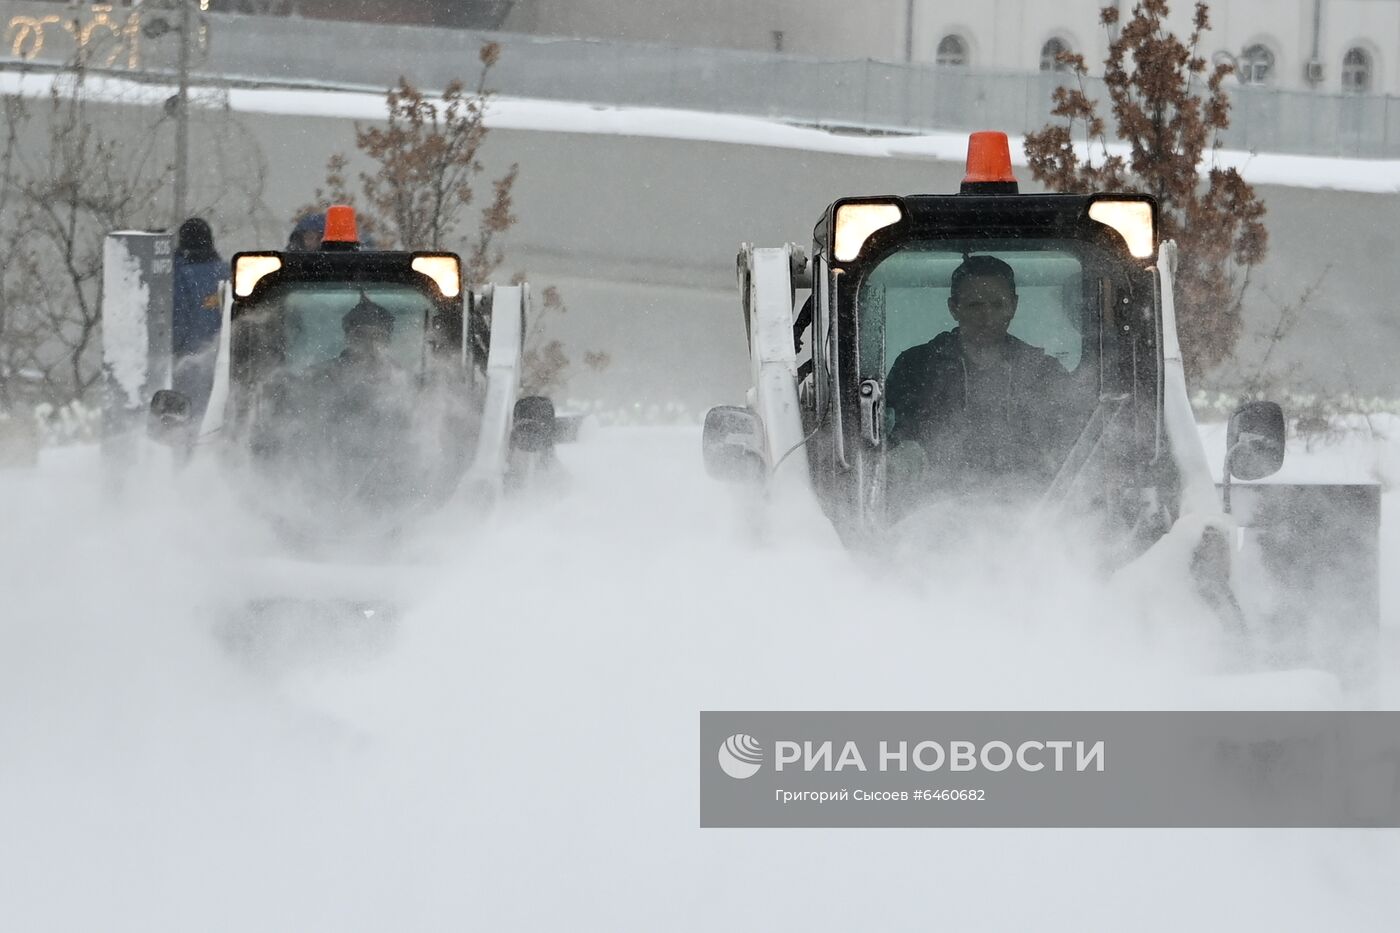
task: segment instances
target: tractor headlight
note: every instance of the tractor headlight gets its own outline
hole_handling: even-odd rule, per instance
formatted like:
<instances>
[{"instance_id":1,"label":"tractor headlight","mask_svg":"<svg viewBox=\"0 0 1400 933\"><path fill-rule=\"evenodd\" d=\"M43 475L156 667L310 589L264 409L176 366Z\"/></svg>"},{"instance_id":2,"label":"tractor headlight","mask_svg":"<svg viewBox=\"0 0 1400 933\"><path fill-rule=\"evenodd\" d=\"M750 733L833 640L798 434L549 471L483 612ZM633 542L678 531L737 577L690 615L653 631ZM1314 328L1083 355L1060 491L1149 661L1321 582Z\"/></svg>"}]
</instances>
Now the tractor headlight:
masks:
<instances>
[{"instance_id":1,"label":"tractor headlight","mask_svg":"<svg viewBox=\"0 0 1400 933\"><path fill-rule=\"evenodd\" d=\"M270 254L253 254L236 256L234 267L234 291L236 297L245 298L251 295L257 283L263 278L278 271L282 268L281 256Z\"/></svg>"},{"instance_id":2,"label":"tractor headlight","mask_svg":"<svg viewBox=\"0 0 1400 933\"><path fill-rule=\"evenodd\" d=\"M456 298L461 292L461 266L458 257L450 255L424 255L414 257L411 264L413 270L429 277L434 281L444 298Z\"/></svg>"},{"instance_id":3,"label":"tractor headlight","mask_svg":"<svg viewBox=\"0 0 1400 933\"><path fill-rule=\"evenodd\" d=\"M1119 200L1106 199L1094 201L1089 208L1089 217L1093 220L1111 227L1123 237L1132 256L1136 258L1150 258L1155 250L1155 228L1152 204L1145 200Z\"/></svg>"},{"instance_id":4,"label":"tractor headlight","mask_svg":"<svg viewBox=\"0 0 1400 933\"><path fill-rule=\"evenodd\" d=\"M839 262L849 262L857 257L869 236L881 229L899 222L903 216L899 204L889 202L843 203L836 209L834 229L833 251L835 260Z\"/></svg>"}]
</instances>

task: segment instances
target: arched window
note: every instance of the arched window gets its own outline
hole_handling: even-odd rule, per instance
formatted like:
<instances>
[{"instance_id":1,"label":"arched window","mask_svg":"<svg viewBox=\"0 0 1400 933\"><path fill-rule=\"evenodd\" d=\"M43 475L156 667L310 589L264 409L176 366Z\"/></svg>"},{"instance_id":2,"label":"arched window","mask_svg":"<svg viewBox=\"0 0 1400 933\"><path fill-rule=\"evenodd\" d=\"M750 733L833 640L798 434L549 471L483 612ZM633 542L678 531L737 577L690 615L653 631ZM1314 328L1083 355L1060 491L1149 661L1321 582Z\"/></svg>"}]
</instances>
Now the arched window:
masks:
<instances>
[{"instance_id":1,"label":"arched window","mask_svg":"<svg viewBox=\"0 0 1400 933\"><path fill-rule=\"evenodd\" d=\"M1070 51L1069 43L1057 37L1052 37L1043 45L1040 56L1040 71L1045 72L1068 72L1072 70L1070 65L1059 60L1059 56Z\"/></svg>"},{"instance_id":2,"label":"arched window","mask_svg":"<svg viewBox=\"0 0 1400 933\"><path fill-rule=\"evenodd\" d=\"M936 64L942 66L966 66L968 59L967 46L964 40L956 35L947 35L939 43L936 53Z\"/></svg>"},{"instance_id":3,"label":"arched window","mask_svg":"<svg viewBox=\"0 0 1400 933\"><path fill-rule=\"evenodd\" d=\"M1263 44L1254 44L1245 49L1238 61L1238 76L1241 83L1249 85L1264 85L1272 80L1275 62L1274 54Z\"/></svg>"},{"instance_id":4,"label":"arched window","mask_svg":"<svg viewBox=\"0 0 1400 933\"><path fill-rule=\"evenodd\" d=\"M1354 47L1347 51L1344 57L1341 73L1342 90L1346 93L1355 94L1365 94L1371 91L1373 80L1373 67L1370 53L1359 47Z\"/></svg>"}]
</instances>

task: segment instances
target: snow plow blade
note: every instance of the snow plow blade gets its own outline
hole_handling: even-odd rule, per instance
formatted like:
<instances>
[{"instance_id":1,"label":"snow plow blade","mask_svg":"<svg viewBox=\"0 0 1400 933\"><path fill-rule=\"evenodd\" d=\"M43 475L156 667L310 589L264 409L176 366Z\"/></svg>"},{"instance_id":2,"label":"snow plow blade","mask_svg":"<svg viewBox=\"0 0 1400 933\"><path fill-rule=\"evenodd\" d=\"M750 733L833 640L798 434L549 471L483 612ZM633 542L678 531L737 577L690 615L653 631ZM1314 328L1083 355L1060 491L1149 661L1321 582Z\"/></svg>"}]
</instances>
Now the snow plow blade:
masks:
<instances>
[{"instance_id":1,"label":"snow plow blade","mask_svg":"<svg viewBox=\"0 0 1400 933\"><path fill-rule=\"evenodd\" d=\"M1238 589L1248 618L1255 621L1271 667L1316 666L1335 674L1345 683L1366 683L1374 680L1380 632L1379 578L1380 487L1374 484L1335 485L1317 484L1234 485L1231 508L1243 539L1237 566Z\"/></svg>"}]
</instances>

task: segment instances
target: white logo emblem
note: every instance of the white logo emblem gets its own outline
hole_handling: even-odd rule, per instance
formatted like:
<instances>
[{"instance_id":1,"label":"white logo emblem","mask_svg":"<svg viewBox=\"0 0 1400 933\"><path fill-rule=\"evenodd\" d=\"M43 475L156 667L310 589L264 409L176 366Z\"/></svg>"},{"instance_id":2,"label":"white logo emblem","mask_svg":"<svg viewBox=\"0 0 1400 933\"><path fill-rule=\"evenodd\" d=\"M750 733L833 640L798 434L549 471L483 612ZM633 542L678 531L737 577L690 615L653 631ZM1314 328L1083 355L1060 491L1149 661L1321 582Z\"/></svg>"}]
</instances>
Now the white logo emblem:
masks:
<instances>
[{"instance_id":1,"label":"white logo emblem","mask_svg":"<svg viewBox=\"0 0 1400 933\"><path fill-rule=\"evenodd\" d=\"M763 758L763 748L757 739L747 734L736 734L730 736L720 747L718 754L718 761L723 771L733 779L745 779L751 777L760 769Z\"/></svg>"}]
</instances>

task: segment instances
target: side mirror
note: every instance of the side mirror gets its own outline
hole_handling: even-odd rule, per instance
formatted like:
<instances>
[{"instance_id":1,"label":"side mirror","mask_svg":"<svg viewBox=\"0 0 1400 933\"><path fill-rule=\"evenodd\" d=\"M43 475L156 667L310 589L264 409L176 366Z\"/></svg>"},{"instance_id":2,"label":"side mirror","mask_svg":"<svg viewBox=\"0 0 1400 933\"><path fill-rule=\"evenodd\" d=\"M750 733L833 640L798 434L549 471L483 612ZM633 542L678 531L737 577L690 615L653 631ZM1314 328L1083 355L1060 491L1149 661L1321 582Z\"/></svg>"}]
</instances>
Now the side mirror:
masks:
<instances>
[{"instance_id":1,"label":"side mirror","mask_svg":"<svg viewBox=\"0 0 1400 933\"><path fill-rule=\"evenodd\" d=\"M163 444L172 445L185 433L191 421L192 415L192 406L189 398L177 391L168 389L157 390L152 398L149 408L147 426L148 436L153 440Z\"/></svg>"},{"instance_id":2,"label":"side mirror","mask_svg":"<svg viewBox=\"0 0 1400 933\"><path fill-rule=\"evenodd\" d=\"M1262 479L1276 473L1283 465L1285 450L1285 420L1280 406L1274 402L1258 401L1244 404L1232 414L1228 426L1225 471L1229 476L1246 481Z\"/></svg>"},{"instance_id":3,"label":"side mirror","mask_svg":"<svg viewBox=\"0 0 1400 933\"><path fill-rule=\"evenodd\" d=\"M515 404L510 444L513 449L524 452L533 453L549 450L554 446L557 431L555 409L552 400L541 396L528 396L518 400Z\"/></svg>"},{"instance_id":4,"label":"side mirror","mask_svg":"<svg viewBox=\"0 0 1400 933\"><path fill-rule=\"evenodd\" d=\"M702 440L703 457L707 472L712 478L730 482L757 482L766 474L766 465L762 450L760 421L755 414L745 407L733 406L720 406L710 409L706 416Z\"/></svg>"}]
</instances>

